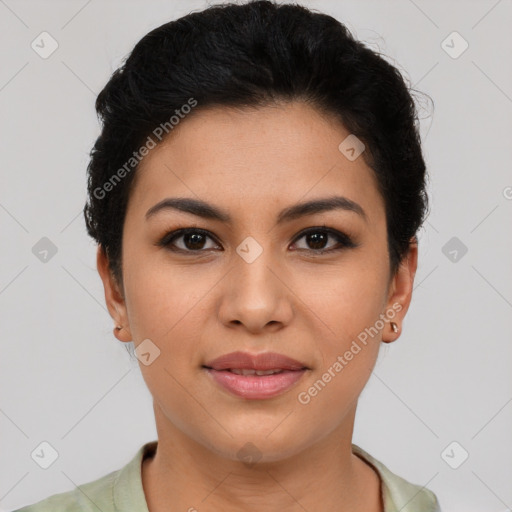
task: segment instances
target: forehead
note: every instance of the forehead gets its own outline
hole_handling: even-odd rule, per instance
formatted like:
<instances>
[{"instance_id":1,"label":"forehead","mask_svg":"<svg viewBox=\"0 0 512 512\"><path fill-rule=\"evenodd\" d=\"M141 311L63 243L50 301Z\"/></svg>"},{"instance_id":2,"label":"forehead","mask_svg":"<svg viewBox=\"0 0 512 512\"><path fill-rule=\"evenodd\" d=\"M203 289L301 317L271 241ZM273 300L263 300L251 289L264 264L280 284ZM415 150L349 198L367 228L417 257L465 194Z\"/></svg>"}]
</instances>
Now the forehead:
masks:
<instances>
[{"instance_id":1,"label":"forehead","mask_svg":"<svg viewBox=\"0 0 512 512\"><path fill-rule=\"evenodd\" d=\"M196 197L237 212L241 215L264 214L275 206L279 209L298 202L331 195L342 195L360 204L369 217L381 217L384 213L383 199L378 192L374 173L361 156L351 161L338 147L350 134L342 124L303 103L294 102L257 108L238 109L218 107L195 111L180 122L163 142L145 156L136 172L137 177L128 210L145 210L167 197Z\"/></svg>"}]
</instances>

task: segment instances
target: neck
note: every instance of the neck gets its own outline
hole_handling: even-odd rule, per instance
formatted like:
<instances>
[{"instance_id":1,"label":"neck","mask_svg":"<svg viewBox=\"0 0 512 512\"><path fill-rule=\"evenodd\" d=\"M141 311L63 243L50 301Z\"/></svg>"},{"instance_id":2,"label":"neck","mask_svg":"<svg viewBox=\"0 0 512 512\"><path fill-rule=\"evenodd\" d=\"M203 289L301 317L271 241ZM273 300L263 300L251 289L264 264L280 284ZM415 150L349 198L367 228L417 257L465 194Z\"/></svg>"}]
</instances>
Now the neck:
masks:
<instances>
[{"instance_id":1,"label":"neck","mask_svg":"<svg viewBox=\"0 0 512 512\"><path fill-rule=\"evenodd\" d=\"M232 512L242 510L249 512L303 512L307 510L330 510L340 512L382 512L380 480L373 468L351 452L352 427L355 414L355 406L350 418L327 436L299 452L272 462L245 463L240 460L229 458L215 451L215 447L208 447L190 438L164 417L161 411L155 405L155 413L159 440L155 456L144 460L142 466L142 483L150 512L198 511L203 512Z\"/></svg>"}]
</instances>

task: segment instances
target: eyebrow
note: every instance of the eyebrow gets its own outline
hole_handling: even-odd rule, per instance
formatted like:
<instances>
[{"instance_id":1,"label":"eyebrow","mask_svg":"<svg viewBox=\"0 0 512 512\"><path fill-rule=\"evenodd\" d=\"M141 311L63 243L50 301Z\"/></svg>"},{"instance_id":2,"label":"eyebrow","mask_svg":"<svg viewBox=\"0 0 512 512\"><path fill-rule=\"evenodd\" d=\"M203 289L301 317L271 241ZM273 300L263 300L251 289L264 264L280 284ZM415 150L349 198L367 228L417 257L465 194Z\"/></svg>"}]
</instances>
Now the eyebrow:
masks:
<instances>
[{"instance_id":1,"label":"eyebrow","mask_svg":"<svg viewBox=\"0 0 512 512\"><path fill-rule=\"evenodd\" d=\"M279 213L276 225L294 220L306 216L333 210L342 210L354 212L362 217L368 223L368 218L363 208L357 203L343 196L331 196L333 197L322 198L300 203L284 209ZM229 214L215 206L201 200L190 198L166 198L149 209L146 213L145 218L149 219L159 212L170 209L192 214L202 218L220 221L231 224L232 220Z\"/></svg>"}]
</instances>

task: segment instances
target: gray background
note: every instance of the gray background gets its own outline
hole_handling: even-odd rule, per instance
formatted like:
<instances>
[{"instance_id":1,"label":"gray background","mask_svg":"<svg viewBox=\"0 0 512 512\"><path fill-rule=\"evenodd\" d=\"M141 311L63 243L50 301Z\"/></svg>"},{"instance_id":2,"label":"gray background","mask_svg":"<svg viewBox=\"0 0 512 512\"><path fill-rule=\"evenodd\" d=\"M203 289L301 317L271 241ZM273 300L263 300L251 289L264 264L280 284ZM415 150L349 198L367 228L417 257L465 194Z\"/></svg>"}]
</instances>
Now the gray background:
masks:
<instances>
[{"instance_id":1,"label":"gray background","mask_svg":"<svg viewBox=\"0 0 512 512\"><path fill-rule=\"evenodd\" d=\"M381 52L403 71L410 83L433 98L435 109L420 98L424 151L430 174L431 214L420 234L420 258L413 300L398 342L382 347L375 371L361 397L353 441L407 480L430 487L438 495L444 512L501 512L512 508L512 322L512 207L511 138L512 130L512 1L317 1L301 3L339 18L360 39ZM114 338L95 264L95 244L87 237L81 211L85 200L87 155L100 129L94 111L94 98L124 57L144 34L158 25L207 5L205 1L30 1L0 0L0 29L2 64L0 68L1 156L0 218L2 242L0 274L1 353L0 360L0 508L8 511L97 478L124 465L143 443L156 438L151 400L136 361L131 361L124 345ZM60 456L48 469L41 469L30 456L43 440L51 444ZM43 30L49 32L60 46L45 60L30 47ZM45 236L57 247L57 253L43 262L32 249ZM462 41L447 37L455 30L470 44L467 50L455 59L444 50L459 53ZM469 249L465 255L451 243L452 236ZM449 467L461 462L465 450L470 457L456 469Z\"/></svg>"}]
</instances>

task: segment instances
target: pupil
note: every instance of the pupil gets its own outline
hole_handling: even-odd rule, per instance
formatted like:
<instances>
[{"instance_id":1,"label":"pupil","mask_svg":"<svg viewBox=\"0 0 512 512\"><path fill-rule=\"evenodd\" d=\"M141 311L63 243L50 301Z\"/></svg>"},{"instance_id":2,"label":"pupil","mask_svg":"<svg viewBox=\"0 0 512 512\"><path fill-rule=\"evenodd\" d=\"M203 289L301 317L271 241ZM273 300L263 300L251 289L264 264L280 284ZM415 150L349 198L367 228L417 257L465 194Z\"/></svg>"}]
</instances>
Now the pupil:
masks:
<instances>
[{"instance_id":1,"label":"pupil","mask_svg":"<svg viewBox=\"0 0 512 512\"><path fill-rule=\"evenodd\" d=\"M325 233L323 234L313 233L315 234L311 234L307 235L308 239L308 241L312 241L313 243L314 249L319 249L324 248L327 237ZM316 246L319 244L321 246Z\"/></svg>"},{"instance_id":2,"label":"pupil","mask_svg":"<svg viewBox=\"0 0 512 512\"><path fill-rule=\"evenodd\" d=\"M200 249L202 244L201 245L201 241L204 243L204 240L201 240L203 237L203 236L204 235L195 233L193 234L186 234L184 237L185 245L190 249ZM191 240L191 243L187 242ZM198 246L195 245L198 244Z\"/></svg>"}]
</instances>

